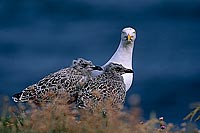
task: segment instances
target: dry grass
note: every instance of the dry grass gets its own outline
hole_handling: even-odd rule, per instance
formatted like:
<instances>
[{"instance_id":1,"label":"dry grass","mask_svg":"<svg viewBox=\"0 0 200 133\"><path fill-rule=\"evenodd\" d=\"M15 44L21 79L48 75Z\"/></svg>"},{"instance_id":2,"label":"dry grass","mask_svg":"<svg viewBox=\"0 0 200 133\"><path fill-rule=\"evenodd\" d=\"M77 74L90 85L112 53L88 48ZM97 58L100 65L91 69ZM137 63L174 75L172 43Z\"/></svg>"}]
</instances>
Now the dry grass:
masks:
<instances>
[{"instance_id":1,"label":"dry grass","mask_svg":"<svg viewBox=\"0 0 200 133\"><path fill-rule=\"evenodd\" d=\"M109 107L110 104L104 103L104 105L100 105L92 111L83 109L75 109L73 105L68 105L66 99L62 97L63 98L57 98L50 103L46 104L41 104L39 107L32 103L28 103L28 106L25 106L19 103L17 107L8 106L8 99L5 99L4 103L4 110L1 116L0 123L0 132L36 133L42 133L46 132L49 133L58 132L81 133L133 133L165 133L178 132L176 133L184 132L188 132L197 133L198 129L192 125L188 126L188 124L183 124L181 128L179 128L170 123L165 123L162 117L158 119L153 114L151 119L143 122L141 116L141 111L139 107L134 107L128 111L120 111Z\"/></svg>"},{"instance_id":2,"label":"dry grass","mask_svg":"<svg viewBox=\"0 0 200 133\"><path fill-rule=\"evenodd\" d=\"M196 122L197 121L200 121L200 103L193 103L191 106L191 108L194 110L192 111L183 119L186 120L190 119L191 122L194 118ZM196 119L195 117L196 115Z\"/></svg>"}]
</instances>

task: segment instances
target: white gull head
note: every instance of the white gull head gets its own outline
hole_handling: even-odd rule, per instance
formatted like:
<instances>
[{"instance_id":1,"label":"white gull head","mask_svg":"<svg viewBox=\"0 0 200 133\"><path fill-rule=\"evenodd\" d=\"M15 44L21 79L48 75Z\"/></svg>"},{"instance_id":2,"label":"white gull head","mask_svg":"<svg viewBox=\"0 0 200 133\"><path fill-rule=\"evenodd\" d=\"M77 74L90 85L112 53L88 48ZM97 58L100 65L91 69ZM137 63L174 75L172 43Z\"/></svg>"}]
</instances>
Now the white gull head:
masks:
<instances>
[{"instance_id":1,"label":"white gull head","mask_svg":"<svg viewBox=\"0 0 200 133\"><path fill-rule=\"evenodd\" d=\"M124 66L125 68L132 69L132 60L133 54L134 44L136 37L136 30L130 27L126 27L128 28L124 28L121 33L121 40L119 45L116 51L106 64L102 66L104 67L110 63L112 63L111 62L120 64ZM128 91L132 84L133 80L133 73L127 73L122 75L124 79L124 82L126 86L126 91Z\"/></svg>"},{"instance_id":2,"label":"white gull head","mask_svg":"<svg viewBox=\"0 0 200 133\"><path fill-rule=\"evenodd\" d=\"M136 38L136 33L135 29L128 27L129 28L124 28L121 33L121 43L120 44L124 45L124 47L131 45L134 45L134 42Z\"/></svg>"}]
</instances>

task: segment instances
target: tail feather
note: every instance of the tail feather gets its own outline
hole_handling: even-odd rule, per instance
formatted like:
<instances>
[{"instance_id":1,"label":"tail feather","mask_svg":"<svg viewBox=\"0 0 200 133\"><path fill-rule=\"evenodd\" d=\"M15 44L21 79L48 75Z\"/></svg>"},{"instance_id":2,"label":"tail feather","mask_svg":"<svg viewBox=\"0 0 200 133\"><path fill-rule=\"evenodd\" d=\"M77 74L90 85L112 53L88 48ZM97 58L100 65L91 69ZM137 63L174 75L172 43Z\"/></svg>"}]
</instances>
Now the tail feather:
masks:
<instances>
[{"instance_id":1,"label":"tail feather","mask_svg":"<svg viewBox=\"0 0 200 133\"><path fill-rule=\"evenodd\" d=\"M12 98L14 101L15 102L26 102L30 100L33 100L36 96L36 89L37 87L35 83L34 85L32 85L26 88L22 91L19 93L13 95Z\"/></svg>"},{"instance_id":2,"label":"tail feather","mask_svg":"<svg viewBox=\"0 0 200 133\"><path fill-rule=\"evenodd\" d=\"M14 101L15 102L20 102L21 101L20 98L22 94L22 92L15 94L12 96L12 98Z\"/></svg>"}]
</instances>

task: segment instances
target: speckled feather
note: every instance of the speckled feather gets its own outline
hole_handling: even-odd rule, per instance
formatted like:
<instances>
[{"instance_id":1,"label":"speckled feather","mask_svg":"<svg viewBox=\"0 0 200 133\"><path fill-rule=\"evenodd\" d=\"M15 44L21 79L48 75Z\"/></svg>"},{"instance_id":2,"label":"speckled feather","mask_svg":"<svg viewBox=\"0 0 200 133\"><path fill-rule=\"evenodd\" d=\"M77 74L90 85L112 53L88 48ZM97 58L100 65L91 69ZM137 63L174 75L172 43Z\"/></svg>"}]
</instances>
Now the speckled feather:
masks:
<instances>
[{"instance_id":1,"label":"speckled feather","mask_svg":"<svg viewBox=\"0 0 200 133\"><path fill-rule=\"evenodd\" d=\"M62 69L57 72L51 74L47 76L42 79L37 83L30 86L25 89L20 93L14 95L13 98L15 102L25 102L31 100L33 100L35 103L47 101L51 100L52 97L58 94L63 94L63 93L67 94L68 97L69 95L70 100L72 100L76 97L80 87L82 85L89 79L91 78L91 73L90 73L93 69L90 68L94 66L91 61L88 61L81 58L77 59L79 60L74 60L72 66L68 68Z\"/></svg>"},{"instance_id":2,"label":"speckled feather","mask_svg":"<svg viewBox=\"0 0 200 133\"><path fill-rule=\"evenodd\" d=\"M113 107L120 107L120 105L123 105L125 99L126 93L126 87L122 76L121 75L125 73L132 73L134 72L130 69L127 69L122 66L122 65L114 63L109 63L105 68L104 72L96 77L92 79L91 79L84 85L79 93L77 103L78 103L78 107L83 108L87 108L92 109L98 105L99 103L106 102L106 100L110 100Z\"/></svg>"}]
</instances>

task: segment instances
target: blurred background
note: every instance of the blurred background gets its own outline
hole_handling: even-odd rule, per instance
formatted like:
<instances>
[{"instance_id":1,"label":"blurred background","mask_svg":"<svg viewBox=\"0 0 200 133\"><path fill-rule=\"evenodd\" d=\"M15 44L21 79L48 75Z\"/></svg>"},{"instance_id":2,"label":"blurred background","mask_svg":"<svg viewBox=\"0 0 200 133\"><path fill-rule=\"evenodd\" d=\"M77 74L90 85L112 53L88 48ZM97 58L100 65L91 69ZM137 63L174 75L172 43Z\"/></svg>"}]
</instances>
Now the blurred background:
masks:
<instances>
[{"instance_id":1,"label":"blurred background","mask_svg":"<svg viewBox=\"0 0 200 133\"><path fill-rule=\"evenodd\" d=\"M71 1L57 0L23 0L19 1L13 0L0 0L0 93L1 97L5 95L10 96L17 92L34 83L48 74L70 65L73 59L82 57L92 61L96 64L101 65L105 63L117 49L120 39L120 32L125 27L130 26L136 29L137 33L137 38L135 44L133 64L135 73L135 80L132 88L128 91L126 105L129 108L128 100L132 94L136 94L140 96L141 101L140 105L143 110L144 119L148 119L150 112L154 111L159 116L164 116L165 121L177 123L181 122L183 118L190 110L189 105L194 102L200 101L200 4L200 0L142 0L138 1L126 0L107 0L106 2L95 0L75 0Z\"/></svg>"}]
</instances>

